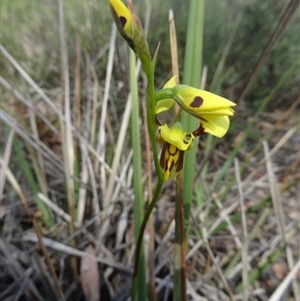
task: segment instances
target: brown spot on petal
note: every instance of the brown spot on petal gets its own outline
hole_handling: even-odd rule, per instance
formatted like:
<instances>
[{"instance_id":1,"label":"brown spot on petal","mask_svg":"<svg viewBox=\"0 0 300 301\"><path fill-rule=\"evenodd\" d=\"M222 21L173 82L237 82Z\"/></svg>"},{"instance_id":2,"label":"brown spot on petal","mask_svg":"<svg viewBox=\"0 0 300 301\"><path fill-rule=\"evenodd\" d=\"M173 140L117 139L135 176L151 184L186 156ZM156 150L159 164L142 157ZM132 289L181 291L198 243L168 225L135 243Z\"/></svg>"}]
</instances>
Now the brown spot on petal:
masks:
<instances>
[{"instance_id":1,"label":"brown spot on petal","mask_svg":"<svg viewBox=\"0 0 300 301\"><path fill-rule=\"evenodd\" d=\"M191 101L190 106L194 108L198 108L203 104L203 100L200 96L196 96L192 102Z\"/></svg>"},{"instance_id":2,"label":"brown spot on petal","mask_svg":"<svg viewBox=\"0 0 300 301\"><path fill-rule=\"evenodd\" d=\"M121 23L123 28L124 28L125 24L126 26L127 19L125 17L121 16L120 15L119 19Z\"/></svg>"},{"instance_id":3,"label":"brown spot on petal","mask_svg":"<svg viewBox=\"0 0 300 301\"><path fill-rule=\"evenodd\" d=\"M200 125L193 133L195 137L205 134L205 129L201 123Z\"/></svg>"}]
</instances>

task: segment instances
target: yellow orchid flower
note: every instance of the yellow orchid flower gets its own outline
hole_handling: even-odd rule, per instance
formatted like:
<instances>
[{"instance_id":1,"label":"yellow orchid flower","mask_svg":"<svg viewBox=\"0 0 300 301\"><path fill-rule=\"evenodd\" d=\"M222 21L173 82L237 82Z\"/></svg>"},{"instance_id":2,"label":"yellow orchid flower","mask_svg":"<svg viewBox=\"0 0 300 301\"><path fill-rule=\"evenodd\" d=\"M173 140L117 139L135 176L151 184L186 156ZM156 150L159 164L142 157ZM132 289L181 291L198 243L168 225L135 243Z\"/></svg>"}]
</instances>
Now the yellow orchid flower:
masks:
<instances>
[{"instance_id":1,"label":"yellow orchid flower","mask_svg":"<svg viewBox=\"0 0 300 301\"><path fill-rule=\"evenodd\" d=\"M175 80L177 76L173 76L166 84L163 89L156 93L156 115L171 108L175 101L181 108L199 119L204 128L204 131L220 138L224 136L228 130L230 124L228 116L232 116L235 112L231 107L235 106L236 104L222 97L207 91L195 88L185 85L177 85Z\"/></svg>"},{"instance_id":2,"label":"yellow orchid flower","mask_svg":"<svg viewBox=\"0 0 300 301\"><path fill-rule=\"evenodd\" d=\"M171 178L173 178L182 170L183 164L184 152L192 147L194 137L193 133L188 134L184 132L182 126L180 122L175 122L170 129L166 124L158 127L159 133L157 138L158 142L163 144L160 160L160 165L164 172L164 182Z\"/></svg>"}]
</instances>

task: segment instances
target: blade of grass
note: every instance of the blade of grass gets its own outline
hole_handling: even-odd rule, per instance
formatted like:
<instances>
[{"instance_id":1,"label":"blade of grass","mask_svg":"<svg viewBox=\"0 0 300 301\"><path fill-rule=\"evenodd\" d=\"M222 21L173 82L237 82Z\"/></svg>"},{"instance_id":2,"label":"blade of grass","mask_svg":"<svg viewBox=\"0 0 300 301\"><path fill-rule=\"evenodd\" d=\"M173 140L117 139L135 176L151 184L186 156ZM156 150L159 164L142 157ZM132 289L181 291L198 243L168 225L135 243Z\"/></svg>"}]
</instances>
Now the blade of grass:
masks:
<instances>
[{"instance_id":1,"label":"blade of grass","mask_svg":"<svg viewBox=\"0 0 300 301\"><path fill-rule=\"evenodd\" d=\"M187 300L187 296L186 292L187 288L186 279L186 272L185 249L184 226L184 204L183 197L182 176L180 173L176 178L176 188L175 211L175 231L174 254L174 273L173 300L178 300L182 301ZM173 76L179 74L178 60L177 41L175 25L173 11L169 9L169 20L170 42L171 54L172 68L172 72ZM174 107L175 114L182 114L179 107L176 103ZM180 82L177 76L177 84Z\"/></svg>"},{"instance_id":2,"label":"blade of grass","mask_svg":"<svg viewBox=\"0 0 300 301\"><path fill-rule=\"evenodd\" d=\"M138 95L137 78L135 70L136 66L136 60L135 53L130 49L130 87L132 103L131 126L131 136L133 152L133 161L134 173L133 177L134 191L134 209L135 231L135 237L137 242L144 214L144 207L143 188L141 180L142 178L142 171L141 152L140 129L139 102ZM146 273L146 264L145 257L144 244L142 243L140 250L138 266L137 279L137 292L137 300L147 300Z\"/></svg>"},{"instance_id":3,"label":"blade of grass","mask_svg":"<svg viewBox=\"0 0 300 301\"><path fill-rule=\"evenodd\" d=\"M75 55L76 53L75 60L74 81L74 104L73 109L74 123L74 127L78 130L76 131L80 131L81 125L81 101L80 90L81 92L80 75L81 55L81 48L80 37L77 33L76 36L76 42Z\"/></svg>"},{"instance_id":4,"label":"blade of grass","mask_svg":"<svg viewBox=\"0 0 300 301\"><path fill-rule=\"evenodd\" d=\"M68 205L68 212L71 217L72 221L69 225L69 232L71 235L74 231L75 206L76 206L75 199L75 193L74 189L75 187L74 180L75 154L72 131L71 109L70 104L70 80L69 75L68 52L67 48L64 12L64 5L63 0L58 0L59 16L59 33L60 41L61 63L61 73L62 71L61 82L63 94L61 98L61 112L64 112L66 123L60 118L60 125L62 136L62 146L63 158L65 165L65 178L67 195ZM77 258L71 257L71 263L74 280L78 273L77 262ZM74 247L76 243L74 239L71 243Z\"/></svg>"},{"instance_id":5,"label":"blade of grass","mask_svg":"<svg viewBox=\"0 0 300 301\"><path fill-rule=\"evenodd\" d=\"M244 200L244 196L242 186L242 181L241 181L239 165L238 159L235 158L234 162L235 164L235 173L237 181L238 187L240 204L242 219L242 241L243 239L242 248L242 255L243 269L242 273L243 293L243 297L244 301L248 300L249 291L248 293L248 264L247 260L248 256L248 235L246 218Z\"/></svg>"},{"instance_id":6,"label":"blade of grass","mask_svg":"<svg viewBox=\"0 0 300 301\"><path fill-rule=\"evenodd\" d=\"M42 154L40 149L39 149L35 152L32 150L31 154L32 160L35 164L35 169L40 188L45 195L49 194L48 193L47 183L46 176L44 162ZM29 114L31 129L32 134L36 141L40 140L39 139L39 135L36 121L35 116L30 110ZM35 157L36 158L38 159L36 161Z\"/></svg>"},{"instance_id":7,"label":"blade of grass","mask_svg":"<svg viewBox=\"0 0 300 301\"><path fill-rule=\"evenodd\" d=\"M95 142L96 134L96 127L98 118L98 112L97 108L98 104L97 104L100 92L100 86L99 82L94 65L91 65L91 70L93 81L94 81L93 90L92 110L92 114L90 124L90 132L89 134L90 138L89 140L91 145L93 146Z\"/></svg>"},{"instance_id":8,"label":"blade of grass","mask_svg":"<svg viewBox=\"0 0 300 301\"><path fill-rule=\"evenodd\" d=\"M187 84L195 87L199 87L202 68L202 58L203 38L204 16L204 0L191 0L190 5L186 45L183 78L183 84ZM193 148L185 154L182 176L183 180L184 215L184 222L185 242L187 242L188 236L190 212L193 192L195 171L194 170L196 159L196 154L198 139L195 139ZM186 132L191 132L198 127L198 120L185 112L182 112L182 123Z\"/></svg>"},{"instance_id":9,"label":"blade of grass","mask_svg":"<svg viewBox=\"0 0 300 301\"><path fill-rule=\"evenodd\" d=\"M111 79L112 73L115 50L116 33L117 31L116 26L113 25L110 40L110 44L108 62L107 62L105 86L102 104L100 121L99 126L98 132L97 151L101 156L101 157L105 159L106 147L106 139L105 124L107 112L109 93L111 83ZM103 207L106 207L109 203L110 200L106 197L106 176L104 167L101 164L100 168L100 172L101 188L103 200ZM98 174L98 167L96 166L95 170Z\"/></svg>"},{"instance_id":10,"label":"blade of grass","mask_svg":"<svg viewBox=\"0 0 300 301\"><path fill-rule=\"evenodd\" d=\"M75 56L74 79L74 104L72 107L72 115L74 119L73 124L74 122L74 128L79 132L81 132L81 102L80 91L81 93L80 86L80 75L81 53L80 36L76 33L75 52ZM75 180L74 185L74 197L77 201L77 205L75 209L74 216L75 221L82 221L83 217L82 210L79 214L79 210L83 208L85 204L80 204L80 200L82 202L83 198L80 198L80 193L79 193L81 186L81 182ZM80 143L75 138L74 143L74 177L80 179L80 165L85 163L80 163L81 159L80 148Z\"/></svg>"}]
</instances>

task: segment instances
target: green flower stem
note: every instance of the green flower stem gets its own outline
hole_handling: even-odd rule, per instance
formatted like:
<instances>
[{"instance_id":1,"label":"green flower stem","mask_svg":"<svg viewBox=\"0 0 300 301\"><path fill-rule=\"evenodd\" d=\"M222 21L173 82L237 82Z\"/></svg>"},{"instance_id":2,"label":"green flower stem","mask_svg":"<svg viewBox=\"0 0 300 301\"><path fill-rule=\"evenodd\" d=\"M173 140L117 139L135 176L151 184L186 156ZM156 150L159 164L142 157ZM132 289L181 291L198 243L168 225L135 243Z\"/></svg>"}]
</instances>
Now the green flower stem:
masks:
<instances>
[{"instance_id":1,"label":"green flower stem","mask_svg":"<svg viewBox=\"0 0 300 301\"><path fill-rule=\"evenodd\" d=\"M146 227L148 220L157 201L160 194L163 183L163 176L158 182L156 186L152 200L147 209L143 220L141 225L139 234L136 247L136 253L134 266L133 279L133 288L132 292L136 291L137 286L138 274L138 266L143 238L144 231ZM135 294L132 294L132 301L136 300L135 299Z\"/></svg>"},{"instance_id":2,"label":"green flower stem","mask_svg":"<svg viewBox=\"0 0 300 301\"><path fill-rule=\"evenodd\" d=\"M155 103L156 103L161 100L165 99L169 99L170 98L174 99L174 94L173 89L169 88L165 88L165 89L160 90L155 93Z\"/></svg>"}]
</instances>

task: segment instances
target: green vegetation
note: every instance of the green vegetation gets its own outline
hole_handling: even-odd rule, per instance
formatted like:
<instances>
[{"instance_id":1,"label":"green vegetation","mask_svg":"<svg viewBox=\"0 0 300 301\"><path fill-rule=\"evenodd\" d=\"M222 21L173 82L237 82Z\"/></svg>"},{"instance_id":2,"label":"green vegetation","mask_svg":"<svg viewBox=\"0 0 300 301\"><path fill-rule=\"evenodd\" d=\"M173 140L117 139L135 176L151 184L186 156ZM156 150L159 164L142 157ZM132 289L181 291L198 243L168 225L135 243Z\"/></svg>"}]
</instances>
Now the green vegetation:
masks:
<instances>
[{"instance_id":1,"label":"green vegetation","mask_svg":"<svg viewBox=\"0 0 300 301\"><path fill-rule=\"evenodd\" d=\"M2 276L0 298L17 299L12 287L18 283L20 300L42 300L42 296L64 300L83 300L89 295L92 300L126 300L130 295L136 241L143 241L135 286L139 296L151 295L151 300L184 300L187 291L187 300L215 297L219 300L246 300L250 294L254 300L268 299L299 260L297 237L300 229L297 200L299 181L299 82L300 78L299 41L299 8L290 18L289 24L265 61L245 98L237 104L228 135L223 140L207 135L194 142L194 150L186 152L182 184L180 179L162 184L163 173L157 172L158 160L154 164L150 145L156 145L154 123L148 138L146 116L155 120L154 108L146 104L146 98L154 100L154 85L157 92L172 76L168 12L173 7L177 35L179 75L182 82L198 88L206 66L205 89L237 102L252 72L289 1L229 0L188 0L132 0L143 23L150 17L147 39L152 56L160 42L153 81L152 64L149 72L136 71L135 57L118 33L116 37L112 34L113 22L107 0L1 0L1 89L0 118L1 134L0 220L1 238L0 249ZM299 290L294 282L285 291L287 301L299 301ZM145 215L149 220L143 237L138 234ZM63 1L65 36L59 18L61 1ZM186 129L192 117L183 113L182 120ZM68 71L62 61L65 54L68 59ZM14 131L13 143L6 137ZM41 282L42 275L47 275L47 281ZM186 254L186 261L182 259L183 249ZM92 259L99 264L85 262ZM86 264L93 267L87 272Z\"/></svg>"}]
</instances>

